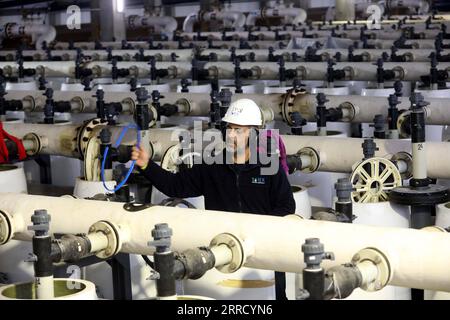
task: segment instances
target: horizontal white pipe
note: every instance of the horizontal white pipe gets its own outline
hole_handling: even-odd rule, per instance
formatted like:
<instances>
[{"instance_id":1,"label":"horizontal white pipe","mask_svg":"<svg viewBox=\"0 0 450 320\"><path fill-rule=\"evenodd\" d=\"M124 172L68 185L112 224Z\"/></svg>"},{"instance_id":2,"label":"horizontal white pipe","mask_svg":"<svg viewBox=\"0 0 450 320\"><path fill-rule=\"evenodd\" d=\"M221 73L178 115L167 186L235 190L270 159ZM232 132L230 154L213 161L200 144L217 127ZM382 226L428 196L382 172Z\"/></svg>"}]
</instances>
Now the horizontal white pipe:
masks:
<instances>
[{"instance_id":1,"label":"horizontal white pipe","mask_svg":"<svg viewBox=\"0 0 450 320\"><path fill-rule=\"evenodd\" d=\"M171 53L174 53L178 56L176 61L191 61L193 54L193 49L155 49L153 50L145 49L143 53L146 56L154 56L157 61L172 61ZM94 61L99 60L101 61L108 60L108 52L105 50L83 50L82 54ZM77 55L76 50L52 50L51 52L52 56L57 56L61 57L63 61L75 60ZM120 56L126 61L134 60L134 56L139 53L138 49L128 50L116 49L111 52L113 56ZM23 50L22 53L25 57L29 56L38 61L47 61L47 53L42 50ZM16 50L1 50L0 55L5 56L10 61L15 61Z\"/></svg>"},{"instance_id":2,"label":"horizontal white pipe","mask_svg":"<svg viewBox=\"0 0 450 320\"><path fill-rule=\"evenodd\" d=\"M77 158L81 157L78 148L78 142L77 138L81 125L69 125L59 126L43 124L11 124L5 123L4 127L7 132L17 137L21 138L29 133L34 133L39 136L45 138L47 144L42 150L42 154L58 155L63 156ZM153 129L149 133L149 138L151 145L150 150L153 150L153 159L158 162L169 147L178 143L178 138L176 135L172 136L173 130ZM126 145L132 145L136 143L136 132L133 130L128 130L123 139L121 144ZM112 135L110 140L114 142L119 136L124 127L109 127ZM101 130L105 126L98 126L89 132L88 139L98 136Z\"/></svg>"},{"instance_id":3,"label":"horizontal white pipe","mask_svg":"<svg viewBox=\"0 0 450 320\"><path fill-rule=\"evenodd\" d=\"M32 40L35 44L36 49L41 49L44 41L49 45L56 37L56 29L51 25L26 23L24 24L11 23L7 23L4 28L5 28L5 37L10 38L18 37L26 35L32 37Z\"/></svg>"},{"instance_id":4,"label":"horizontal white pipe","mask_svg":"<svg viewBox=\"0 0 450 320\"><path fill-rule=\"evenodd\" d=\"M44 75L48 77L75 77L75 61L27 61L23 63L23 67L26 68L36 69L36 75ZM187 62L166 62L156 62L156 69L168 69L170 74L166 77L173 78L182 78L190 76L191 64ZM150 67L147 62L133 61L121 61L117 63L117 68L124 68L130 70L130 76L141 77L147 77L150 73ZM97 61L93 62L84 63L84 67L92 69L95 77L107 77L111 76L112 64L107 61ZM18 71L18 64L15 62L0 62L0 67L6 75L17 75Z\"/></svg>"},{"instance_id":5,"label":"horizontal white pipe","mask_svg":"<svg viewBox=\"0 0 450 320\"><path fill-rule=\"evenodd\" d=\"M302 148L307 147L314 148L319 154L321 161L318 171L343 172L352 172L352 166L363 158L361 145L364 139L348 138L335 138L308 136L302 136L282 135L288 155L295 154ZM77 126L69 125L63 126L21 124L5 124L4 125L6 131L15 136L22 137L28 133L33 132L41 136L46 136L49 140L48 147L43 150L43 154L61 155L78 158L79 154L76 149ZM426 156L427 174L429 178L450 178L450 163L447 159L450 152L450 144L445 142L427 142ZM158 160L168 148L178 142L177 135L172 130L150 129L150 138L155 154L153 159ZM411 153L411 143L406 140L388 139L390 140L374 140L379 148L375 156L388 157L402 151ZM123 144L135 144L135 135L132 131L125 136ZM122 128L114 126L111 130L113 134L113 142ZM101 128L97 128L93 131L92 138Z\"/></svg>"},{"instance_id":6,"label":"horizontal white pipe","mask_svg":"<svg viewBox=\"0 0 450 320\"><path fill-rule=\"evenodd\" d=\"M366 97L355 95L338 96L326 95L329 102L325 103L327 108L336 108L342 105L352 104L356 112L351 122L364 123L372 123L375 115L381 114L388 118L388 99L384 97ZM209 94L197 93L164 93L161 103L178 104L181 114L192 116L209 116L211 102ZM91 91L54 91L54 101L71 101L73 109L71 112L96 113L96 99ZM450 116L447 99L441 98L427 98L426 100L431 104L426 107L426 124L433 125L450 125ZM272 94L236 94L232 95L232 101L244 98L248 98L255 101L261 108L272 109L276 120L281 120L282 103L284 98L283 94L276 93ZM22 100L25 110L42 112L45 105L45 98L40 91L9 91L4 97L8 100ZM315 121L317 101L315 94L300 94L295 97L291 112L298 111L307 121ZM122 102L122 106L125 113L130 113L136 101L136 95L131 92L105 92L105 102ZM403 98L398 106L399 110L411 108L408 98ZM84 105L80 112L80 103Z\"/></svg>"},{"instance_id":7,"label":"horizontal white pipe","mask_svg":"<svg viewBox=\"0 0 450 320\"><path fill-rule=\"evenodd\" d=\"M215 11L204 12L200 17L201 20L208 21L218 20L221 21L229 21L231 22L231 26L236 30L241 30L243 27L245 23L246 18L244 14L242 12L234 11L215 10Z\"/></svg>"},{"instance_id":8,"label":"horizontal white pipe","mask_svg":"<svg viewBox=\"0 0 450 320\"><path fill-rule=\"evenodd\" d=\"M173 40L172 39L174 31L176 31L177 27L177 22L174 17L166 16L151 16L147 15L141 16L136 15L132 15L128 17L128 25L130 28L145 27L156 27L159 31L168 36L169 40Z\"/></svg>"},{"instance_id":9,"label":"horizontal white pipe","mask_svg":"<svg viewBox=\"0 0 450 320\"><path fill-rule=\"evenodd\" d=\"M382 67L386 70L395 69L399 70L398 78L393 80L415 81L419 81L421 76L429 75L430 71L430 63L422 62L412 62L398 63L386 62ZM343 69L347 69L353 74L349 74L348 79L341 80L367 81L377 81L377 66L371 63L363 62L339 62L334 66L334 70ZM296 69L300 73L299 78L303 80L327 80L327 62L285 62L285 69ZM275 62L243 62L239 65L241 69L253 69L255 75L254 79L265 80L279 79L279 65ZM217 73L218 77L224 79L233 79L235 66L232 62L209 62L205 64L204 68L209 70L210 74ZM446 69L450 67L450 63L439 63L439 69Z\"/></svg>"},{"instance_id":10,"label":"horizontal white pipe","mask_svg":"<svg viewBox=\"0 0 450 320\"><path fill-rule=\"evenodd\" d=\"M287 154L295 154L302 148L309 147L319 152L321 162L318 171L340 172L351 172L354 164L360 162L363 157L361 145L365 139L349 138L339 138L306 136L299 136L283 135L282 138L285 144ZM446 160L450 151L450 144L445 142L427 142L426 156L427 172L428 177L433 178L450 178L450 162ZM396 140L392 139L384 140L375 139L374 141L379 149L374 156L389 158L396 153L402 151L411 153L411 142L406 140Z\"/></svg>"},{"instance_id":11,"label":"horizontal white pipe","mask_svg":"<svg viewBox=\"0 0 450 320\"><path fill-rule=\"evenodd\" d=\"M50 227L50 233L85 233L92 224L100 220L106 220L120 225L129 230L129 240L123 244L122 251L137 254L152 254L154 249L146 245L151 239L151 231L157 223L167 222L173 231L171 249L179 252L201 246L206 246L219 233L230 233L248 243L252 243L253 253L246 261L245 267L300 273L303 268L301 245L309 237L319 238L329 251L334 253L336 260L324 262L323 268L350 262L355 253L364 248L371 247L381 251L388 259L392 272L389 284L400 286L443 291L450 291L450 253L448 249L450 245L450 236L445 233L437 233L401 228L388 228L320 221L296 219L263 215L259 216L235 213L154 206L135 214L125 211L122 203L14 194L0 194L0 210L12 216L17 225L13 224L14 239L29 240L33 235L22 226L29 224L31 215L36 208L45 208L52 216Z\"/></svg>"},{"instance_id":12,"label":"horizontal white pipe","mask_svg":"<svg viewBox=\"0 0 450 320\"><path fill-rule=\"evenodd\" d=\"M434 51L434 49L399 49L396 54L399 56L405 54L409 55L413 61L430 61L429 54ZM377 61L384 52L391 54L390 50L376 49L355 49L353 52L354 55L359 55L363 54L367 61ZM268 61L269 52L265 49L237 49L235 52L236 55L248 55L251 53L255 53L255 61ZM338 52L341 53L341 61L348 61L348 57L347 50L337 49L323 49L315 51L317 55L322 55L325 62L329 56L329 58L333 58ZM283 55L286 61L290 61L292 53L296 53L302 62L304 59L306 50L298 49L276 49L273 54L276 55ZM202 51L202 55L208 55L213 52L217 55L218 61L230 61L230 56L231 54L229 50L211 49L206 49ZM442 51L442 56L450 53L449 51Z\"/></svg>"}]
</instances>

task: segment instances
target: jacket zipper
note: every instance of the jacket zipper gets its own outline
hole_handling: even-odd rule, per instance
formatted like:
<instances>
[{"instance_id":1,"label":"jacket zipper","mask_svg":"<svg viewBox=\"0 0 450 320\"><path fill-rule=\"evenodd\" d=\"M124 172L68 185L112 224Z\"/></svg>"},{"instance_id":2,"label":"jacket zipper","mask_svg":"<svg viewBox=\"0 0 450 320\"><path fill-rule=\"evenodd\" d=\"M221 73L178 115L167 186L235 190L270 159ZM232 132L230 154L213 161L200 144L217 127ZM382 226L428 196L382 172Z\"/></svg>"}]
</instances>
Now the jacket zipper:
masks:
<instances>
[{"instance_id":1,"label":"jacket zipper","mask_svg":"<svg viewBox=\"0 0 450 320\"><path fill-rule=\"evenodd\" d=\"M239 212L243 213L242 212L242 207L240 194L239 179L239 175L238 173L234 173L236 174L236 184L238 196L238 200Z\"/></svg>"}]
</instances>

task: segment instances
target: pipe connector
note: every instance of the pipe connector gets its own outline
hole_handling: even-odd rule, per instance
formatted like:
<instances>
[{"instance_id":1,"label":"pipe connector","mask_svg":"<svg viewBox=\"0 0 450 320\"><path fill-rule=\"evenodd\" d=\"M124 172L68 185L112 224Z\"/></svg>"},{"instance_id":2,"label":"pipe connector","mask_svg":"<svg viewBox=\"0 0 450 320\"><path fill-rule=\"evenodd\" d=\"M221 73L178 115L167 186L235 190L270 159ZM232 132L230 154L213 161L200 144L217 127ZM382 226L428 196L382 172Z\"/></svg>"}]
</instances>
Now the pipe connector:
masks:
<instances>
[{"instance_id":1,"label":"pipe connector","mask_svg":"<svg viewBox=\"0 0 450 320\"><path fill-rule=\"evenodd\" d=\"M101 259L107 259L119 253L122 247L123 241L127 238L124 230L122 230L120 226L113 223L109 221L102 220L97 222L92 225L89 229L88 237L94 234L99 232L106 236L107 240L107 246L103 249L95 253L96 256Z\"/></svg>"},{"instance_id":2,"label":"pipe connector","mask_svg":"<svg viewBox=\"0 0 450 320\"><path fill-rule=\"evenodd\" d=\"M0 211L0 245L2 245L6 243L11 239L13 234L12 217L8 214L6 212Z\"/></svg>"},{"instance_id":3,"label":"pipe connector","mask_svg":"<svg viewBox=\"0 0 450 320\"><path fill-rule=\"evenodd\" d=\"M362 277L362 283L361 288L366 291L378 291L385 287L391 280L393 275L389 261L385 254L375 248L365 248L356 253L352 258L352 263L360 270Z\"/></svg>"},{"instance_id":4,"label":"pipe connector","mask_svg":"<svg viewBox=\"0 0 450 320\"><path fill-rule=\"evenodd\" d=\"M297 155L301 158L302 162L302 169L301 171L305 173L311 173L315 172L319 169L321 162L320 156L319 152L314 149L310 147L304 147L297 152Z\"/></svg>"},{"instance_id":5,"label":"pipe connector","mask_svg":"<svg viewBox=\"0 0 450 320\"><path fill-rule=\"evenodd\" d=\"M223 233L214 237L211 241L209 246L210 248L217 247L222 245L226 245L231 251L232 256L230 262L225 264L216 266L216 269L223 273L232 273L238 270L243 266L246 261L247 257L245 247L243 241L234 235L227 233Z\"/></svg>"}]
</instances>

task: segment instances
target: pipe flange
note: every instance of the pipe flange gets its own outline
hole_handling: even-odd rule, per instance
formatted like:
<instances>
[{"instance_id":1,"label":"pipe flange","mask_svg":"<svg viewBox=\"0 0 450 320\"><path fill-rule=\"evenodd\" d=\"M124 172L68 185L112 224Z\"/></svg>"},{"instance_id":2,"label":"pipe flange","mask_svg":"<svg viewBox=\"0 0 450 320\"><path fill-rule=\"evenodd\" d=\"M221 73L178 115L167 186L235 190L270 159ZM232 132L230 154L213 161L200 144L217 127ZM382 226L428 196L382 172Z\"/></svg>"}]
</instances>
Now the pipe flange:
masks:
<instances>
[{"instance_id":1,"label":"pipe flange","mask_svg":"<svg viewBox=\"0 0 450 320\"><path fill-rule=\"evenodd\" d=\"M158 118L158 112L156 108L151 104L149 106L150 109L150 113L151 111L153 115L153 119L154 120L150 121L149 126L150 128L155 126Z\"/></svg>"},{"instance_id":2,"label":"pipe flange","mask_svg":"<svg viewBox=\"0 0 450 320\"><path fill-rule=\"evenodd\" d=\"M182 111L177 112L181 115L186 116L190 114L191 110L191 104L188 99L182 98L180 99L179 99L174 103L178 106L182 106L183 107L183 111Z\"/></svg>"},{"instance_id":3,"label":"pipe flange","mask_svg":"<svg viewBox=\"0 0 450 320\"><path fill-rule=\"evenodd\" d=\"M12 228L11 223L12 219L6 212L0 211L0 245L2 245L8 242L11 238L13 233L12 232Z\"/></svg>"},{"instance_id":4,"label":"pipe flange","mask_svg":"<svg viewBox=\"0 0 450 320\"><path fill-rule=\"evenodd\" d=\"M308 92L302 88L300 89L292 88L282 95L283 100L284 101L280 102L279 106L281 110L283 120L289 125L293 125L290 115L293 111L294 103L297 96L301 94L305 94Z\"/></svg>"},{"instance_id":5,"label":"pipe flange","mask_svg":"<svg viewBox=\"0 0 450 320\"><path fill-rule=\"evenodd\" d=\"M43 56L39 53L34 53L32 56L34 61L39 61L43 60L42 57Z\"/></svg>"},{"instance_id":6,"label":"pipe flange","mask_svg":"<svg viewBox=\"0 0 450 320\"><path fill-rule=\"evenodd\" d=\"M352 201L359 203L370 203L388 201L389 197L388 192L393 189L402 185L402 178L399 171L393 162L387 159L379 157L373 157L360 162L356 166L351 175L350 180L355 191L351 192Z\"/></svg>"},{"instance_id":7,"label":"pipe flange","mask_svg":"<svg viewBox=\"0 0 450 320\"><path fill-rule=\"evenodd\" d=\"M212 79L220 77L219 76L219 68L215 66L209 66L207 70L208 70L208 74L209 78L213 78Z\"/></svg>"},{"instance_id":8,"label":"pipe flange","mask_svg":"<svg viewBox=\"0 0 450 320\"><path fill-rule=\"evenodd\" d=\"M323 52L320 54L322 61L327 61L331 58L329 53L327 52Z\"/></svg>"},{"instance_id":9,"label":"pipe flange","mask_svg":"<svg viewBox=\"0 0 450 320\"><path fill-rule=\"evenodd\" d=\"M273 109L269 108L262 108L261 106L260 111L261 111L262 125L260 125L264 128L268 122L270 122L274 120L274 113Z\"/></svg>"},{"instance_id":10,"label":"pipe flange","mask_svg":"<svg viewBox=\"0 0 450 320\"><path fill-rule=\"evenodd\" d=\"M3 75L9 77L11 77L13 74L14 69L13 68L11 65L7 65L3 67L2 66Z\"/></svg>"},{"instance_id":11,"label":"pipe flange","mask_svg":"<svg viewBox=\"0 0 450 320\"><path fill-rule=\"evenodd\" d=\"M168 72L168 78L175 79L183 76L178 72L178 68L177 67L172 65L167 68Z\"/></svg>"},{"instance_id":12,"label":"pipe flange","mask_svg":"<svg viewBox=\"0 0 450 320\"><path fill-rule=\"evenodd\" d=\"M179 159L179 152L180 148L179 143L168 148L164 154L161 161L161 167L166 170L173 173L178 172L177 159L178 157Z\"/></svg>"},{"instance_id":13,"label":"pipe flange","mask_svg":"<svg viewBox=\"0 0 450 320\"><path fill-rule=\"evenodd\" d=\"M389 261L385 255L380 251L374 248L365 248L356 253L353 257L351 262L357 266L359 262L360 263L364 261L369 261L373 263L377 267L378 271L376 280L368 284L364 284L360 287L366 291L376 291L380 290L388 284L391 280L393 274L390 265Z\"/></svg>"},{"instance_id":14,"label":"pipe flange","mask_svg":"<svg viewBox=\"0 0 450 320\"><path fill-rule=\"evenodd\" d=\"M216 267L216 269L223 273L232 273L240 269L243 265L245 261L245 254L244 250L243 243L240 239L233 235L229 233L223 233L218 235L212 239L209 246L212 247L221 245L225 245L231 250L232 254L232 258L230 263L228 264Z\"/></svg>"},{"instance_id":15,"label":"pipe flange","mask_svg":"<svg viewBox=\"0 0 450 320\"><path fill-rule=\"evenodd\" d=\"M346 76L346 80L353 80L355 77L355 71L352 66L347 66L343 68L343 72L344 71Z\"/></svg>"},{"instance_id":16,"label":"pipe flange","mask_svg":"<svg viewBox=\"0 0 450 320\"><path fill-rule=\"evenodd\" d=\"M97 232L101 232L106 236L108 240L108 244L106 248L102 250L95 253L96 256L101 259L107 259L117 254L121 249L122 245L119 232L120 227L111 222L102 220L95 223L89 228L89 234Z\"/></svg>"},{"instance_id":17,"label":"pipe flange","mask_svg":"<svg viewBox=\"0 0 450 320\"><path fill-rule=\"evenodd\" d=\"M448 233L448 232L445 228L438 226L428 226L420 229L421 231L434 232L443 232Z\"/></svg>"},{"instance_id":18,"label":"pipe flange","mask_svg":"<svg viewBox=\"0 0 450 320\"><path fill-rule=\"evenodd\" d=\"M403 80L405 76L405 74L406 74L404 69L400 66L395 66L392 70L394 71L396 75L395 80Z\"/></svg>"},{"instance_id":19,"label":"pipe flange","mask_svg":"<svg viewBox=\"0 0 450 320\"><path fill-rule=\"evenodd\" d=\"M402 179L408 179L412 177L412 156L410 153L401 151L402 152L398 152L392 156L390 160L395 163L397 161L402 161L406 163L407 167L406 171L402 173L401 174Z\"/></svg>"},{"instance_id":20,"label":"pipe flange","mask_svg":"<svg viewBox=\"0 0 450 320\"><path fill-rule=\"evenodd\" d=\"M70 98L71 112L76 113L80 113L84 111L85 107L85 106L84 102L82 98L78 96L76 96L71 99Z\"/></svg>"},{"instance_id":21,"label":"pipe flange","mask_svg":"<svg viewBox=\"0 0 450 320\"><path fill-rule=\"evenodd\" d=\"M369 52L365 51L361 53L362 58L364 62L368 62L371 61L371 54Z\"/></svg>"},{"instance_id":22,"label":"pipe flange","mask_svg":"<svg viewBox=\"0 0 450 320\"><path fill-rule=\"evenodd\" d=\"M90 68L92 70L92 74L94 78L102 77L102 67L98 65L95 65Z\"/></svg>"},{"instance_id":23,"label":"pipe flange","mask_svg":"<svg viewBox=\"0 0 450 320\"><path fill-rule=\"evenodd\" d=\"M359 111L359 108L350 102L346 101L348 102L344 102L339 105L340 106L338 107L347 112L343 112L342 120L346 121L347 122L352 122Z\"/></svg>"},{"instance_id":24,"label":"pipe flange","mask_svg":"<svg viewBox=\"0 0 450 320\"><path fill-rule=\"evenodd\" d=\"M85 152L93 131L97 126L103 125L100 118L96 118L85 122L81 127L77 128L78 131L76 139L76 142L77 148L73 151L79 154L80 161L81 160L83 160Z\"/></svg>"},{"instance_id":25,"label":"pipe flange","mask_svg":"<svg viewBox=\"0 0 450 320\"><path fill-rule=\"evenodd\" d=\"M46 72L46 67L43 65L39 65L35 67L35 72L37 76L45 76Z\"/></svg>"},{"instance_id":26,"label":"pipe flange","mask_svg":"<svg viewBox=\"0 0 450 320\"><path fill-rule=\"evenodd\" d=\"M123 61L131 61L132 59L131 60L131 55L129 53L125 53L121 55L123 56L122 57Z\"/></svg>"},{"instance_id":27,"label":"pipe flange","mask_svg":"<svg viewBox=\"0 0 450 320\"><path fill-rule=\"evenodd\" d=\"M155 59L155 61L163 61L163 55L159 53L157 53L153 55Z\"/></svg>"},{"instance_id":28,"label":"pipe flange","mask_svg":"<svg viewBox=\"0 0 450 320\"><path fill-rule=\"evenodd\" d=\"M298 66L297 68L296 66L296 71L297 75L300 80L305 80L308 74L309 73L307 68L303 66Z\"/></svg>"},{"instance_id":29,"label":"pipe flange","mask_svg":"<svg viewBox=\"0 0 450 320\"><path fill-rule=\"evenodd\" d=\"M288 52L283 52L281 55L285 61L290 61L291 59L291 54Z\"/></svg>"},{"instance_id":30,"label":"pipe flange","mask_svg":"<svg viewBox=\"0 0 450 320\"><path fill-rule=\"evenodd\" d=\"M139 68L135 65L133 65L128 68L129 72L129 74L130 76L139 77Z\"/></svg>"},{"instance_id":31,"label":"pipe flange","mask_svg":"<svg viewBox=\"0 0 450 320\"><path fill-rule=\"evenodd\" d=\"M413 62L415 59L414 54L411 52L407 52L402 55L406 58L406 62Z\"/></svg>"},{"instance_id":32,"label":"pipe flange","mask_svg":"<svg viewBox=\"0 0 450 320\"><path fill-rule=\"evenodd\" d=\"M127 106L127 108L123 108L123 110L128 110L122 113L124 114L134 114L136 109L135 106L135 100L130 97L127 97L121 101L122 106Z\"/></svg>"},{"instance_id":33,"label":"pipe flange","mask_svg":"<svg viewBox=\"0 0 450 320\"><path fill-rule=\"evenodd\" d=\"M410 138L410 134L406 133L404 129L406 125L409 120L410 115L411 111L410 110L406 110L408 111L403 112L398 116L397 121L397 129L399 133L400 138Z\"/></svg>"},{"instance_id":34,"label":"pipe flange","mask_svg":"<svg viewBox=\"0 0 450 320\"><path fill-rule=\"evenodd\" d=\"M41 152L41 151L43 147L41 140L42 138L36 134L34 133L28 133L21 139L24 140L28 140L32 141L33 145L33 148L28 150L26 150L27 155L29 156L33 156Z\"/></svg>"},{"instance_id":35,"label":"pipe flange","mask_svg":"<svg viewBox=\"0 0 450 320\"><path fill-rule=\"evenodd\" d=\"M315 172L319 169L320 163L320 156L318 152L314 149L311 147L304 147L297 152L298 157L304 156L308 156L310 159L310 163L311 163L308 167L301 169L302 172L307 173L311 173Z\"/></svg>"},{"instance_id":36,"label":"pipe flange","mask_svg":"<svg viewBox=\"0 0 450 320\"><path fill-rule=\"evenodd\" d=\"M36 107L36 102L33 96L29 95L26 96L22 98L23 110L25 112L31 112L35 111Z\"/></svg>"},{"instance_id":37,"label":"pipe flange","mask_svg":"<svg viewBox=\"0 0 450 320\"><path fill-rule=\"evenodd\" d=\"M263 73L262 69L258 66L254 66L249 69L253 72L252 73L251 79L255 80L259 80L261 77L261 76Z\"/></svg>"}]
</instances>

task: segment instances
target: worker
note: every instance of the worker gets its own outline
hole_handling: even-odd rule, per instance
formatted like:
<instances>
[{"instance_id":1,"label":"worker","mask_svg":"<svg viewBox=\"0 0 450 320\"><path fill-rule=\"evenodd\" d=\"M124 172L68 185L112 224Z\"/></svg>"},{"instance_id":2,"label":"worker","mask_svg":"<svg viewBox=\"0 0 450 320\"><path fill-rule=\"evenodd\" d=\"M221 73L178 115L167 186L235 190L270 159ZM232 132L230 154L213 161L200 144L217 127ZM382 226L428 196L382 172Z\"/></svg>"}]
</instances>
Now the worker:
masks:
<instances>
[{"instance_id":1,"label":"worker","mask_svg":"<svg viewBox=\"0 0 450 320\"><path fill-rule=\"evenodd\" d=\"M277 164L275 172L269 175L261 173L265 166L259 162L250 163L251 153L250 142L252 130L257 132L262 123L261 111L255 102L249 99L240 99L231 104L222 120L227 124L225 137L227 142L223 154L232 155L227 159L232 159L231 163L195 164L191 168L175 173L168 172L152 161L146 151L135 146L132 152L132 158L144 176L160 191L169 197L184 198L204 196L205 210L213 210L282 216L295 213L295 203L289 182L282 165ZM280 300L286 299L284 273L275 272L276 296Z\"/></svg>"}]
</instances>

